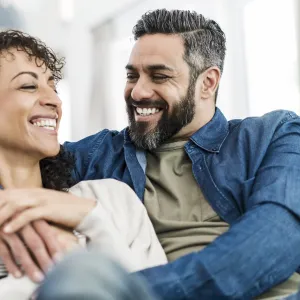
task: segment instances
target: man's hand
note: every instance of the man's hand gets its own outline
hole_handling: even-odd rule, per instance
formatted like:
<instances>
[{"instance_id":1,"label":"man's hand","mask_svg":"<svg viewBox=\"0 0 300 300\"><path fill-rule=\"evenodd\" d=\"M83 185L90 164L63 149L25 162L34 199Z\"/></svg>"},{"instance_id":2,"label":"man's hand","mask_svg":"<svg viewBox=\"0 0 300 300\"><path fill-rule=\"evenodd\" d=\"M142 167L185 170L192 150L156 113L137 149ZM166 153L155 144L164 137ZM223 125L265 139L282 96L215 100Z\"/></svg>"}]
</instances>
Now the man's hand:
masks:
<instances>
[{"instance_id":1,"label":"man's hand","mask_svg":"<svg viewBox=\"0 0 300 300\"><path fill-rule=\"evenodd\" d=\"M52 267L53 263L61 258L65 252L77 246L77 239L72 233L54 226L50 226L47 222L40 220L35 222L31 225L26 225L19 233L7 234L0 231L0 256L8 271L17 278L22 277L22 272L16 261L21 265L24 272L30 279L36 282L40 282L44 277L43 273L45 273Z\"/></svg>"},{"instance_id":2,"label":"man's hand","mask_svg":"<svg viewBox=\"0 0 300 300\"><path fill-rule=\"evenodd\" d=\"M68 193L41 188L35 189L7 189L0 192L0 226L5 225L3 229L5 233L11 233L16 232L26 225L31 223L32 221L42 219L74 229L95 206L96 202L95 200L82 198Z\"/></svg>"}]
</instances>

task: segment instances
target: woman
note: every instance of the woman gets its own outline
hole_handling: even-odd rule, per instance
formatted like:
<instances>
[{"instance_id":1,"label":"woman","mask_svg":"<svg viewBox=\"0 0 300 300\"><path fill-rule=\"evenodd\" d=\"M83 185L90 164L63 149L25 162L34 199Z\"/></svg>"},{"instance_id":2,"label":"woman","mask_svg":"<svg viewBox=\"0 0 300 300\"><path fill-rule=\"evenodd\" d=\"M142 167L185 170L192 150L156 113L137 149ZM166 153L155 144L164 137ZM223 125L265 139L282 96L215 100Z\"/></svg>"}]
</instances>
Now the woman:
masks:
<instances>
[{"instance_id":1,"label":"woman","mask_svg":"<svg viewBox=\"0 0 300 300\"><path fill-rule=\"evenodd\" d=\"M80 183L66 192L72 183L71 174L73 160L58 143L57 136L62 113L60 100L56 92L56 85L62 76L63 60L58 59L55 54L40 41L19 31L9 30L0 33L0 183L3 189L0 193L0 226L2 226L2 239L10 246L9 237L12 233L24 228L33 220L44 219L60 227L66 228L70 231L75 230L87 237L88 242L93 248L100 249L117 260L130 271L166 263L166 257L158 241L151 223L143 206L130 188L124 184L113 180L100 180ZM27 278L17 279L9 276L0 280L0 299L26 299L36 286ZM16 270L16 266L6 266L10 270Z\"/></svg>"}]
</instances>

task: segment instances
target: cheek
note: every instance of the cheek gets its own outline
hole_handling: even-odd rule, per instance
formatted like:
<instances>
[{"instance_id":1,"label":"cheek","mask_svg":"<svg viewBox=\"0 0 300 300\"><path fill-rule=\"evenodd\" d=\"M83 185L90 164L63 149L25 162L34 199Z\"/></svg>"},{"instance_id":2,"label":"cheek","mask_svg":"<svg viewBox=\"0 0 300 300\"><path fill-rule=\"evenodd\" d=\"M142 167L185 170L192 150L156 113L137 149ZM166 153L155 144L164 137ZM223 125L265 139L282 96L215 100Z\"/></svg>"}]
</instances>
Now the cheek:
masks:
<instances>
[{"instance_id":1,"label":"cheek","mask_svg":"<svg viewBox=\"0 0 300 300\"><path fill-rule=\"evenodd\" d=\"M155 92L158 96L160 98L165 101L171 106L176 103L177 103L185 96L186 92L183 88L171 83L167 83L165 84L159 85L156 87Z\"/></svg>"},{"instance_id":2,"label":"cheek","mask_svg":"<svg viewBox=\"0 0 300 300\"><path fill-rule=\"evenodd\" d=\"M171 111L173 109L174 105L177 105L181 100L180 96L176 93L160 93L158 95L161 100L165 101L165 102L167 106L169 111Z\"/></svg>"},{"instance_id":3,"label":"cheek","mask_svg":"<svg viewBox=\"0 0 300 300\"><path fill-rule=\"evenodd\" d=\"M0 102L0 119L1 125L5 124L14 123L9 125L15 125L11 127L24 127L28 121L27 121L34 104L34 103L30 98L26 97L21 97L17 95L14 94L9 97L5 98L1 97Z\"/></svg>"},{"instance_id":4,"label":"cheek","mask_svg":"<svg viewBox=\"0 0 300 300\"><path fill-rule=\"evenodd\" d=\"M27 117L26 113L21 109L16 108L18 107L10 108L3 107L3 110L1 107L0 118L0 132L1 136L6 135L10 135L13 137L17 134L21 132L23 133L26 128Z\"/></svg>"},{"instance_id":5,"label":"cheek","mask_svg":"<svg viewBox=\"0 0 300 300\"><path fill-rule=\"evenodd\" d=\"M24 122L23 123L15 119L16 121L12 122L12 121L4 117L0 114L0 146L1 146L18 149L22 149L28 145L28 137Z\"/></svg>"}]
</instances>

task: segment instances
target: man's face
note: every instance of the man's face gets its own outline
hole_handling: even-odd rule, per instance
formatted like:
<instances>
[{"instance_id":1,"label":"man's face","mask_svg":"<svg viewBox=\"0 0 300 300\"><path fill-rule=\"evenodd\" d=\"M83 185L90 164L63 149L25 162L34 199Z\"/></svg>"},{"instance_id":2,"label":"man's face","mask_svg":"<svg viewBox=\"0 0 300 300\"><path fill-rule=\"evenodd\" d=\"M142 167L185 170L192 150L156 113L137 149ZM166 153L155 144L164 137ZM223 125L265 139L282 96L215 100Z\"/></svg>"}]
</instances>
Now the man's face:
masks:
<instances>
[{"instance_id":1,"label":"man's face","mask_svg":"<svg viewBox=\"0 0 300 300\"><path fill-rule=\"evenodd\" d=\"M173 35L153 34L155 35L146 35L138 39L133 48L127 66L127 81L125 89L125 98L127 106L127 111L129 119L129 127L130 137L137 146L146 149L153 149L158 147L162 143L175 135L180 136L180 130L193 120L195 112L195 82L190 82L189 69L188 64L183 60L184 50L183 41L179 36Z\"/></svg>"}]
</instances>

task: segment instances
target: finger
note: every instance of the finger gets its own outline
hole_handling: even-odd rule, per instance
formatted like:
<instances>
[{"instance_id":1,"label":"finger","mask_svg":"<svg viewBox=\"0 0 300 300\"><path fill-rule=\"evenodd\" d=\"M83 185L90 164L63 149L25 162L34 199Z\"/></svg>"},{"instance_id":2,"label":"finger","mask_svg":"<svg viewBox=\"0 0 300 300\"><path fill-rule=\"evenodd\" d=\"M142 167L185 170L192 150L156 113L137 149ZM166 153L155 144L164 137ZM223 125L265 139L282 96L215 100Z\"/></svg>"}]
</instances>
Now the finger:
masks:
<instances>
[{"instance_id":1,"label":"finger","mask_svg":"<svg viewBox=\"0 0 300 300\"><path fill-rule=\"evenodd\" d=\"M32 280L36 282L38 282L42 281L44 277L42 273L35 262L33 260L25 246L20 238L15 234L4 234L2 237L6 242L9 246L15 260L16 261L21 265L23 269L25 274Z\"/></svg>"},{"instance_id":2,"label":"finger","mask_svg":"<svg viewBox=\"0 0 300 300\"><path fill-rule=\"evenodd\" d=\"M2 261L5 266L8 273L12 274L15 278L19 278L22 277L22 273L20 269L15 262L7 244L2 240L0 240L0 257Z\"/></svg>"},{"instance_id":3,"label":"finger","mask_svg":"<svg viewBox=\"0 0 300 300\"><path fill-rule=\"evenodd\" d=\"M7 197L4 196L7 194L7 189L4 193L4 190L0 189L0 210L5 204L6 206L7 201Z\"/></svg>"},{"instance_id":4,"label":"finger","mask_svg":"<svg viewBox=\"0 0 300 300\"><path fill-rule=\"evenodd\" d=\"M29 208L21 212L20 212L16 215L10 220L7 223L2 230L6 233L13 233L18 231L23 227L29 224L33 221L43 218L45 218L45 214L43 212L43 208L39 207L32 207L34 208Z\"/></svg>"},{"instance_id":5,"label":"finger","mask_svg":"<svg viewBox=\"0 0 300 300\"><path fill-rule=\"evenodd\" d=\"M52 261L51 257L48 252L46 246L44 242L31 225L27 225L20 231L20 235L21 235L23 240L29 249L31 253L38 263L41 269L45 272L47 272L53 264Z\"/></svg>"},{"instance_id":6,"label":"finger","mask_svg":"<svg viewBox=\"0 0 300 300\"><path fill-rule=\"evenodd\" d=\"M0 208L0 226L4 225L10 218L11 217L14 210L13 205L14 204L10 204L6 203Z\"/></svg>"},{"instance_id":7,"label":"finger","mask_svg":"<svg viewBox=\"0 0 300 300\"><path fill-rule=\"evenodd\" d=\"M57 235L56 232L46 221L42 220L37 220L32 223L36 231L42 239L46 245L48 250L48 251L53 259L56 260L60 257L63 250L60 244L57 239Z\"/></svg>"},{"instance_id":8,"label":"finger","mask_svg":"<svg viewBox=\"0 0 300 300\"><path fill-rule=\"evenodd\" d=\"M10 219L20 212L29 208L33 206L35 202L34 200L29 200L25 199L27 200L17 202L15 201L8 202L3 206L1 207L0 212L0 226L1 226Z\"/></svg>"}]
</instances>

